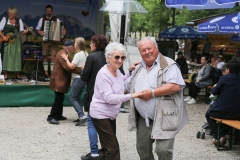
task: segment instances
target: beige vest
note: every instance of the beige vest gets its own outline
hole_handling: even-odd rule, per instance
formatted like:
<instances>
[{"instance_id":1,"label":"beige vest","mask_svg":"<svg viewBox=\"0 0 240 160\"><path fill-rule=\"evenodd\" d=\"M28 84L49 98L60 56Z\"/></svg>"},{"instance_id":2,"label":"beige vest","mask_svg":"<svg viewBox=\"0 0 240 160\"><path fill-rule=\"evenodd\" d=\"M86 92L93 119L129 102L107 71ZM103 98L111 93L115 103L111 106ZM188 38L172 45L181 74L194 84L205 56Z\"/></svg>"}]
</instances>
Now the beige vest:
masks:
<instances>
[{"instance_id":1,"label":"beige vest","mask_svg":"<svg viewBox=\"0 0 240 160\"><path fill-rule=\"evenodd\" d=\"M170 139L175 137L176 135L189 121L184 101L183 100L183 90L181 90L171 95L156 97L156 101L155 114L154 118L152 131L151 136L152 139ZM175 64L176 62L171 59L160 54L160 69L158 73L158 87L160 87L166 83L166 73L168 69L171 65ZM128 129L131 130L135 129L137 125L137 120L139 115L134 106L134 102L131 98L130 103L129 118L128 116L129 122ZM141 66L140 65L135 68L134 76L133 74L130 91L133 94L134 92L135 81L139 70Z\"/></svg>"}]
</instances>

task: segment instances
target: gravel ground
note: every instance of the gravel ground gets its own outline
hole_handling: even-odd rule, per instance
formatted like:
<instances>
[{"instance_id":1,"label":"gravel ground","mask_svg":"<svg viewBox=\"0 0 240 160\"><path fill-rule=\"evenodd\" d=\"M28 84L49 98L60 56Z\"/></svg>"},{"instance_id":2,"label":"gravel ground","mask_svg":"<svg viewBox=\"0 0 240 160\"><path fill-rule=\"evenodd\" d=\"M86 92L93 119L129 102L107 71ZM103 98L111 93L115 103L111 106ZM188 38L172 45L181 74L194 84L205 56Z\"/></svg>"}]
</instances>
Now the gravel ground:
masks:
<instances>
[{"instance_id":1,"label":"gravel ground","mask_svg":"<svg viewBox=\"0 0 240 160\"><path fill-rule=\"evenodd\" d=\"M14 108L8 107L10 108L0 108L1 125L0 126L0 160L31 160L35 159L40 160L79 160L81 155L83 155L89 152L89 145L88 141L87 128L86 126L76 127L72 121L76 119L77 115L72 107L64 107L64 115L69 119L66 121L61 121L60 125L51 125L47 123L46 118L50 111L51 107L32 107ZM211 137L207 135L205 140L200 139L196 139L196 132L201 129L202 125L205 121L204 115L208 107L203 102L199 102L199 104L187 106L190 122L177 136L175 141L174 160L211 160L240 159L240 155L239 146L233 146L233 151L217 151L215 147L211 143ZM131 132L127 131L127 122L128 114L120 113L117 119L117 136L120 144L121 156L121 160L138 160L139 158L135 148L135 131Z\"/></svg>"}]
</instances>

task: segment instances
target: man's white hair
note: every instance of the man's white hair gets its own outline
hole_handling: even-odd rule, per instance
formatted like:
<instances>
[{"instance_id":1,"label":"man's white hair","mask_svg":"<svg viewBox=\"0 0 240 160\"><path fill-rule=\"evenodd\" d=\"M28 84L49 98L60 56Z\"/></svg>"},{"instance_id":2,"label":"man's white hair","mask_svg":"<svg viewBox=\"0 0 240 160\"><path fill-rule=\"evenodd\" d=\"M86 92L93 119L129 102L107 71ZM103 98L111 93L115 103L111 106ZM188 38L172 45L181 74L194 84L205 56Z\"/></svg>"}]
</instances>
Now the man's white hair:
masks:
<instances>
[{"instance_id":1,"label":"man's white hair","mask_svg":"<svg viewBox=\"0 0 240 160\"><path fill-rule=\"evenodd\" d=\"M158 49L158 45L154 37L145 37L141 39L137 44L138 50L140 46L140 44L144 41L148 40L151 41Z\"/></svg>"}]
</instances>

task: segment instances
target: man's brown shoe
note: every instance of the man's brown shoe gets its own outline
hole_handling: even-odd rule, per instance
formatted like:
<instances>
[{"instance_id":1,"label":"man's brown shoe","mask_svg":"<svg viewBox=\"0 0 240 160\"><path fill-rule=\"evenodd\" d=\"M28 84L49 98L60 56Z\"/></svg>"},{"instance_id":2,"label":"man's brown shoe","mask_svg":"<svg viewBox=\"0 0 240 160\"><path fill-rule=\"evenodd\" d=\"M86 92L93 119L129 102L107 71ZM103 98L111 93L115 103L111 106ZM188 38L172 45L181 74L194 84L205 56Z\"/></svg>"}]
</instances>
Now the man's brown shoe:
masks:
<instances>
[{"instance_id":1,"label":"man's brown shoe","mask_svg":"<svg viewBox=\"0 0 240 160\"><path fill-rule=\"evenodd\" d=\"M226 144L227 140L227 138L226 137L222 137L220 140L220 145L223 146Z\"/></svg>"},{"instance_id":2,"label":"man's brown shoe","mask_svg":"<svg viewBox=\"0 0 240 160\"><path fill-rule=\"evenodd\" d=\"M217 140L214 138L213 137L212 143L216 146L217 146Z\"/></svg>"}]
</instances>

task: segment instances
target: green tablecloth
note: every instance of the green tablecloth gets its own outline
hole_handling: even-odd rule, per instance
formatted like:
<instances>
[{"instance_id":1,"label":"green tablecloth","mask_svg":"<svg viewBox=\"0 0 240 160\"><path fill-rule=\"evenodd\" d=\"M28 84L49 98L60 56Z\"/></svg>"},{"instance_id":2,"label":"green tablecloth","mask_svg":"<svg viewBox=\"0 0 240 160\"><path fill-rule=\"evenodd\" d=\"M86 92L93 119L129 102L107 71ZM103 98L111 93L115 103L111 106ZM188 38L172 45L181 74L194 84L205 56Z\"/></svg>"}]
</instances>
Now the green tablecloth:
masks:
<instances>
[{"instance_id":1,"label":"green tablecloth","mask_svg":"<svg viewBox=\"0 0 240 160\"><path fill-rule=\"evenodd\" d=\"M10 85L0 85L0 107L16 107L35 106L52 106L54 99L54 92L50 89L48 85L29 85L17 84L14 84ZM64 106L71 106L70 102L69 101L69 92L65 95ZM81 96L81 102L82 102L86 87L85 88ZM70 92L70 87L69 90Z\"/></svg>"}]
</instances>

